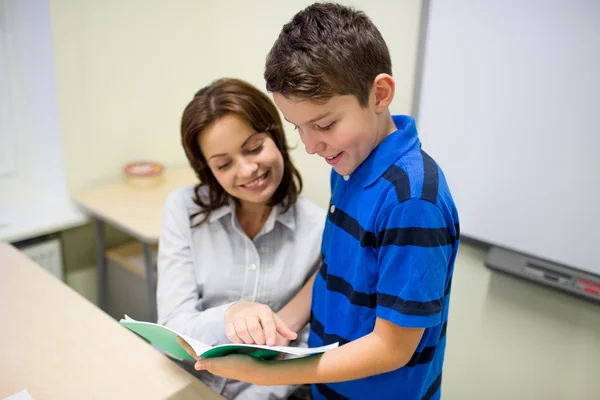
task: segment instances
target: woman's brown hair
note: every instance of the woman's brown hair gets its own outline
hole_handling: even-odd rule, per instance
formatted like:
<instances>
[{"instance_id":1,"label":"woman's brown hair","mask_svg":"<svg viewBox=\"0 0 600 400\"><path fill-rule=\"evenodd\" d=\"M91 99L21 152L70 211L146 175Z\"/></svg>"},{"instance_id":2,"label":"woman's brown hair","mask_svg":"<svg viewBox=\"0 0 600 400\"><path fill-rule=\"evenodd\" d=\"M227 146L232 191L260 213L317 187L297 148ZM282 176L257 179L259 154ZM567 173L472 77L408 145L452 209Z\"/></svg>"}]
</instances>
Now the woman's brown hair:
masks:
<instances>
[{"instance_id":1,"label":"woman's brown hair","mask_svg":"<svg viewBox=\"0 0 600 400\"><path fill-rule=\"evenodd\" d=\"M211 124L227 114L235 114L243 118L258 132L268 133L274 141L282 155L284 163L284 168L282 181L269 202L270 207L282 203L285 212L294 205L302 188L302 180L298 171L294 166L290 158L286 139L282 123L276 108L267 96L249 83L236 79L226 78L217 80L211 84L199 90L184 111L181 124L181 138L186 155L200 182L194 189L194 202L200 207L200 211L190 216L192 222L197 215L203 218L195 226L199 225L206 221L212 212L227 203L228 194L217 181L200 149L198 142L199 135ZM208 188L208 196L202 196L200 191L204 185Z\"/></svg>"}]
</instances>

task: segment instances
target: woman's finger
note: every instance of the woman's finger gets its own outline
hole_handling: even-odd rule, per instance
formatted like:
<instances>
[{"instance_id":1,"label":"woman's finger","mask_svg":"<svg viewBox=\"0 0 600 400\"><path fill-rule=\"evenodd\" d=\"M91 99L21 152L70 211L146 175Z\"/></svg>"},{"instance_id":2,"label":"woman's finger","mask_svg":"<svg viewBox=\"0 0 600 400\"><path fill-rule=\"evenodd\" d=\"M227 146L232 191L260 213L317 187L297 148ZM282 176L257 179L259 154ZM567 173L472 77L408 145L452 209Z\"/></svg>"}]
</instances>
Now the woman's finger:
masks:
<instances>
[{"instance_id":1,"label":"woman's finger","mask_svg":"<svg viewBox=\"0 0 600 400\"><path fill-rule=\"evenodd\" d=\"M227 321L225 324L225 331L226 335L231 342L237 344L243 344L244 342L237 334L235 326L233 322L234 321Z\"/></svg>"},{"instance_id":2,"label":"woman's finger","mask_svg":"<svg viewBox=\"0 0 600 400\"><path fill-rule=\"evenodd\" d=\"M261 323L257 317L253 317L246 319L246 323L249 333L253 339L255 344L263 345L266 343L265 338L265 334L263 331L263 327Z\"/></svg>"},{"instance_id":3,"label":"woman's finger","mask_svg":"<svg viewBox=\"0 0 600 400\"><path fill-rule=\"evenodd\" d=\"M294 340L296 339L298 335L290 329L287 326L281 319L278 315L274 314L274 318L277 331L278 332L285 338L290 340Z\"/></svg>"},{"instance_id":4,"label":"woman's finger","mask_svg":"<svg viewBox=\"0 0 600 400\"><path fill-rule=\"evenodd\" d=\"M260 316L260 323L261 323L267 345L271 346L275 344L277 332L276 323L274 319L275 314L269 309L268 312L266 309Z\"/></svg>"},{"instance_id":5,"label":"woman's finger","mask_svg":"<svg viewBox=\"0 0 600 400\"><path fill-rule=\"evenodd\" d=\"M251 335L249 334L245 319L238 319L233 322L234 324L237 336L244 342L242 343L250 344L254 344L254 341Z\"/></svg>"}]
</instances>

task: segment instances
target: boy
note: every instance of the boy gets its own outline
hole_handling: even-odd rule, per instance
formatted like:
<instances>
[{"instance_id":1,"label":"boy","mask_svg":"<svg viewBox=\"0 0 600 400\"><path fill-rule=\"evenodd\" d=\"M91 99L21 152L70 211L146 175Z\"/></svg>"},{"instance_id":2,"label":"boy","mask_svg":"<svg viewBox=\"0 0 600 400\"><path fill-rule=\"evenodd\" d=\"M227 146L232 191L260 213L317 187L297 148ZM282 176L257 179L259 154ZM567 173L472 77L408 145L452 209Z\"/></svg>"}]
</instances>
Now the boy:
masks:
<instances>
[{"instance_id":1,"label":"boy","mask_svg":"<svg viewBox=\"0 0 600 400\"><path fill-rule=\"evenodd\" d=\"M294 339L289 329L296 331L310 319L310 348L339 341L340 347L321 355L300 359L266 362L239 355L198 361L196 367L219 375L263 385L313 383L312 392L314 398L435 399L439 399L451 278L459 240L458 215L442 172L434 161L421 150L414 119L407 116L391 116L388 108L393 98L395 89L388 49L380 33L365 14L337 4L316 3L299 12L282 30L267 58L265 76L267 87L285 118L296 127L308 153L317 154L333 167L331 178L332 197L322 244L322 265L315 277L287 306L276 314L261 305L239 302L229 308L226 314L227 335L235 342L274 343L276 331L278 344L283 338Z\"/></svg>"}]
</instances>

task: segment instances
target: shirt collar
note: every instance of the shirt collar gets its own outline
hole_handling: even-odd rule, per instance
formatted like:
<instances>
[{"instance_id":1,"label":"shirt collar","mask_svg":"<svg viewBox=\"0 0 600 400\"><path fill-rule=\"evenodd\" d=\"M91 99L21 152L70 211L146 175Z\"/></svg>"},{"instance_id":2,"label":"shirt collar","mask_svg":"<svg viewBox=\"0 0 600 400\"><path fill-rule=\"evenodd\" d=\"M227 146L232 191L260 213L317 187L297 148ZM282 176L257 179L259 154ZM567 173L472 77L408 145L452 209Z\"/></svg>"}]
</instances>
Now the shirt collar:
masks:
<instances>
[{"instance_id":1,"label":"shirt collar","mask_svg":"<svg viewBox=\"0 0 600 400\"><path fill-rule=\"evenodd\" d=\"M279 204L272 208L270 215L265 223L265 232L269 232L273 229L275 221L279 222L292 231L294 231L296 226L295 221L295 207L291 207L287 212L283 213L283 206ZM236 202L232 197L228 197L228 202L220 208L213 210L208 220L209 223L213 223L231 213L232 219L234 216L234 211L236 208Z\"/></svg>"},{"instance_id":2,"label":"shirt collar","mask_svg":"<svg viewBox=\"0 0 600 400\"><path fill-rule=\"evenodd\" d=\"M232 214L232 210L235 210L235 201L230 197L228 197L228 202L219 208L212 211L208 219L208 223L212 223L216 221L229 214Z\"/></svg>"},{"instance_id":3,"label":"shirt collar","mask_svg":"<svg viewBox=\"0 0 600 400\"><path fill-rule=\"evenodd\" d=\"M295 231L296 224L295 223L296 219L295 216L295 212L296 208L293 206L288 209L287 212L283 213L284 207L280 203L276 207L277 216L276 218L278 222L285 226L292 231Z\"/></svg>"},{"instance_id":4,"label":"shirt collar","mask_svg":"<svg viewBox=\"0 0 600 400\"><path fill-rule=\"evenodd\" d=\"M420 145L415 121L413 117L402 115L391 116L397 129L383 140L358 167L352 174L363 187L367 187L377 180L402 156L415 146Z\"/></svg>"}]
</instances>

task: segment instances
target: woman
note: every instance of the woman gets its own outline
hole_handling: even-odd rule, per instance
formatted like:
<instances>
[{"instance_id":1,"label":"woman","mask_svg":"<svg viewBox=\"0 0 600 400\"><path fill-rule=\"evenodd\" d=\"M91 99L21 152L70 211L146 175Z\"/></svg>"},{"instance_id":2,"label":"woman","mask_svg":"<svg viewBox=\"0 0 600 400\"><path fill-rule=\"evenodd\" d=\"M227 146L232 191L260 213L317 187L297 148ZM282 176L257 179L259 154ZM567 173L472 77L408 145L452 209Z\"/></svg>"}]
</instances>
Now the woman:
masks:
<instances>
[{"instance_id":1,"label":"woman","mask_svg":"<svg viewBox=\"0 0 600 400\"><path fill-rule=\"evenodd\" d=\"M177 189L169 197L165 207L159 247L157 300L158 306L158 322L210 345L230 343L225 333L225 314L232 305L263 303L285 314L282 309L314 274L319 264L321 239L325 213L318 206L301 196L302 180L290 158L283 128L278 112L267 96L246 82L234 79L221 79L200 90L186 108L183 114L181 127L182 143L190 163L201 183ZM207 373L199 373L201 380L226 397L242 399L285 398L295 387L261 387L217 377ZM285 345L296 336L291 333L285 337L278 333L275 344ZM306 340L300 334L299 345Z\"/></svg>"}]
</instances>

